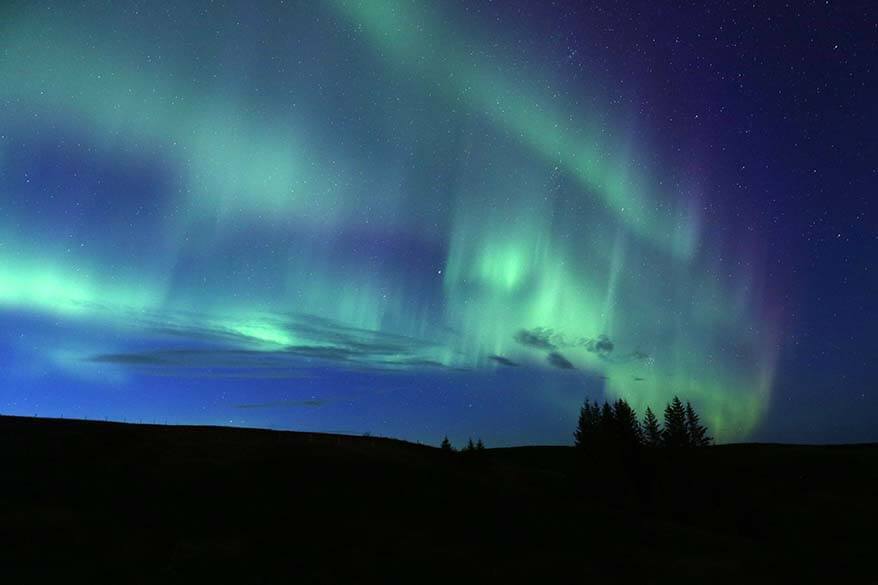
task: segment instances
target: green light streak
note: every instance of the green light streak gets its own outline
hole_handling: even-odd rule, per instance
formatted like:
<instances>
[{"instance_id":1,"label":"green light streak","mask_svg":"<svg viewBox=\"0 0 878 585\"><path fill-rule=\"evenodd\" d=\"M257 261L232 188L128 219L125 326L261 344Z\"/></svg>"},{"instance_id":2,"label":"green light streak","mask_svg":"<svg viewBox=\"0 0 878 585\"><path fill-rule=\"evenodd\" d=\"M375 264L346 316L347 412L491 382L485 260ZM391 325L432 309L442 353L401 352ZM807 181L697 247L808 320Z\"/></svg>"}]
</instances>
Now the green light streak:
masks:
<instances>
[{"instance_id":1,"label":"green light streak","mask_svg":"<svg viewBox=\"0 0 878 585\"><path fill-rule=\"evenodd\" d=\"M0 62L0 79L16 81L0 84L0 99L25 105L21 114L38 119L42 112L61 111L67 119L84 122L101 152L107 155L117 150L172 153L184 172L188 212L193 219L209 214L227 222L244 213L268 221L281 221L299 216L335 222L343 209L336 181L329 180L324 169L340 170L338 161L323 161L313 157L301 129L285 120L243 114L240 106L226 99L215 99L158 71L148 77L136 72L142 66L122 52L108 53L97 49L72 30L62 29L47 42L40 42L43 28L23 20L4 37L5 56Z\"/></svg>"},{"instance_id":2,"label":"green light streak","mask_svg":"<svg viewBox=\"0 0 878 585\"><path fill-rule=\"evenodd\" d=\"M661 193L654 172L639 165L621 124L593 105L587 112L546 90L533 73L511 65L436 16L426 4L334 0L330 5L374 47L381 63L405 77L457 126L475 125L459 132L472 149L431 134L433 111L412 118L410 133L427 133L439 152L451 152L462 160L381 161L402 177L398 193L373 188L370 150L396 138L397 127L383 119L362 122L377 136L363 147L363 159L345 159L320 144L343 148L331 119L305 120L203 87L159 68L145 72L121 46L97 47L74 25L58 23L49 40L38 21L20 20L4 28L4 52L0 61L1 124L24 133L61 120L81 128L101 163L119 152L166 159L175 191L152 236L159 243L154 250L132 252L108 236L97 251L84 248L74 254L49 235L29 230L32 209L6 213L5 204L26 196L0 191L0 309L38 312L67 319L105 324L135 339L156 322L182 334L205 331L211 342L268 354L299 346L339 349L327 337L293 329L281 315L314 315L363 333L409 336L435 343L416 352L419 359L462 368L497 367L489 356L502 356L529 367L550 368L546 351L517 343L518 332L543 327L572 342L556 349L577 368L557 375L604 376L607 395L624 397L641 411L647 404L659 410L675 393L696 403L720 441L743 437L758 423L768 404L774 374L773 331L760 320L760 299L745 271L731 284L721 282L699 238L697 217ZM383 267L380 252L362 251L344 238L366 232L387 238L386 247L396 253L398 226L408 227L434 221L445 263L441 266ZM454 185L441 184L434 193L405 182L414 165L459 166ZM369 365L401 370L408 355L391 349L368 358ZM606 335L616 344L611 356L599 355L572 341ZM244 272L230 274L223 252L234 246L246 260ZM567 412L577 409L582 397L546 396ZM575 178L574 203L552 180ZM434 250L436 241L415 232L417 243ZM301 231L309 235L293 240L278 239L278 234ZM392 94L356 97L393 103ZM7 146L0 145L0 164L7 164ZM198 270L201 282L187 280L189 270ZM443 198L437 207L421 203L432 197ZM649 359L631 357L636 350L649 355ZM264 263L266 254L282 260Z\"/></svg>"},{"instance_id":3,"label":"green light streak","mask_svg":"<svg viewBox=\"0 0 878 585\"><path fill-rule=\"evenodd\" d=\"M518 80L534 77L525 73L517 73L515 81L502 72L517 69L507 64L490 62L472 56L482 52L474 42L455 34L426 6L416 2L402 2L334 0L334 5L392 64L417 75L427 88L441 92L451 104L461 104L489 118L510 137L526 145L548 165L561 166L577 178L586 195L597 197L606 209L634 233L683 258L692 257L698 236L691 228L695 224L685 211L662 211L648 185L656 183L636 172L637 163L627 157L628 148L622 141L606 136L603 114L563 105L561 99L534 88Z\"/></svg>"}]
</instances>

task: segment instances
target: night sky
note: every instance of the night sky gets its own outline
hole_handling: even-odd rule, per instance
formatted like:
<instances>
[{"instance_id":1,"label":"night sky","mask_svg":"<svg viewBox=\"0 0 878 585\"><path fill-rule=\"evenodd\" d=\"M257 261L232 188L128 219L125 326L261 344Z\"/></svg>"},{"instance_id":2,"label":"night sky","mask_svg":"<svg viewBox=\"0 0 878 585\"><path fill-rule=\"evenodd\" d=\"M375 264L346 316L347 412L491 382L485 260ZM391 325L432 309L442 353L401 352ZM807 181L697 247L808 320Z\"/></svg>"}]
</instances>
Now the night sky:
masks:
<instances>
[{"instance_id":1,"label":"night sky","mask_svg":"<svg viewBox=\"0 0 878 585\"><path fill-rule=\"evenodd\" d=\"M327 0L323 2L5 2L0 9L0 413L247 426L386 435L432 443L481 436L489 446L570 442L582 400L626 398L637 410L660 409L675 394L695 404L718 441L848 442L878 440L876 369L878 309L878 12L871 2L547 2Z\"/></svg>"}]
</instances>

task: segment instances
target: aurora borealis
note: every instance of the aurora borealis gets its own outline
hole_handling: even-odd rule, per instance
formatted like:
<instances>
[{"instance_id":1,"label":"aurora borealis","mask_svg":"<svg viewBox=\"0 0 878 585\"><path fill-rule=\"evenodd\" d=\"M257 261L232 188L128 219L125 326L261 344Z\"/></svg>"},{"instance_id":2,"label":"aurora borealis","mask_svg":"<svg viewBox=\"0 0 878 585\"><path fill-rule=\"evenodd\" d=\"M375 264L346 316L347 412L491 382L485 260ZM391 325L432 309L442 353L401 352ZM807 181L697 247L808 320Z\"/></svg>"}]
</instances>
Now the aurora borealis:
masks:
<instances>
[{"instance_id":1,"label":"aurora borealis","mask_svg":"<svg viewBox=\"0 0 878 585\"><path fill-rule=\"evenodd\" d=\"M610 17L597 10L526 3L331 0L326 2L212 3L10 3L0 14L0 412L376 433L429 442L480 435L493 444L567 441L584 397L624 397L636 408L660 408L675 394L692 401L721 442L770 435L771 410L796 399L778 382L783 353L802 343L802 319L826 323L798 306L818 302L789 291L811 290L777 260L791 257L786 231L767 230L782 212L755 210L799 187L792 171L814 167L809 157L780 168L747 142L753 118L740 130L726 131L749 101L727 96L726 105L696 78L672 90L636 71L653 71L680 31L653 34L649 52L602 54L590 35L628 47L640 29L607 36ZM694 94L685 105L667 97ZM800 246L793 257L814 256Z\"/></svg>"}]
</instances>

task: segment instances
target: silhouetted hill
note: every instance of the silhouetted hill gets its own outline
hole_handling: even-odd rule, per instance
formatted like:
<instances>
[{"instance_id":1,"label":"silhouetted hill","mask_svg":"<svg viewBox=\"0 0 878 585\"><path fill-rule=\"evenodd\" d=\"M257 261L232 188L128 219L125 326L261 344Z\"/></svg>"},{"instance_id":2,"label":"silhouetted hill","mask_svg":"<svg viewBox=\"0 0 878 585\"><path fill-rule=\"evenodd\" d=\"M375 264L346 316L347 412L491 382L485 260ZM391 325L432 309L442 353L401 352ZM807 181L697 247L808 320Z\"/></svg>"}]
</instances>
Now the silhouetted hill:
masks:
<instances>
[{"instance_id":1,"label":"silhouetted hill","mask_svg":"<svg viewBox=\"0 0 878 585\"><path fill-rule=\"evenodd\" d=\"M0 417L0 553L9 582L224 582L233 583L326 582L587 582L774 582L877 582L871 561L876 543L878 446L731 445L685 451L650 451L636 457L587 456L568 447L522 447L452 455L433 448L385 438L212 427L163 426Z\"/></svg>"}]
</instances>

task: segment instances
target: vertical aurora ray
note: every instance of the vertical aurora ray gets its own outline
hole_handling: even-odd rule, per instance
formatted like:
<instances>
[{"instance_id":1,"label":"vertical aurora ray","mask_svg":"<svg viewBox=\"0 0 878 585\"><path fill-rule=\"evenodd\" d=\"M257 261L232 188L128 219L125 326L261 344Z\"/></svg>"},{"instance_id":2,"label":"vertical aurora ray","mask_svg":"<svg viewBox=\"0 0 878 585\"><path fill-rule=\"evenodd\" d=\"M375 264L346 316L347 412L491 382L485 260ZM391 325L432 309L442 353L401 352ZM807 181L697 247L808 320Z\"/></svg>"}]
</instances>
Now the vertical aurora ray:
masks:
<instances>
[{"instance_id":1,"label":"vertical aurora ray","mask_svg":"<svg viewBox=\"0 0 878 585\"><path fill-rule=\"evenodd\" d=\"M287 390L291 377L317 369L347 380L351 371L393 382L402 370L416 377L461 376L463 387L512 362L569 388L571 375L592 389L601 378L606 394L657 408L676 393L698 403L720 440L746 436L760 420L770 398L777 343L752 274L743 269L732 282L719 280L692 201L663 187L666 171L644 164L646 145L633 145L631 122L602 111L596 90L588 108L546 90L537 63L516 64L490 51L490 40L455 31L454 18L420 3L334 1L320 8L281 10L271 22L251 22L231 8L221 29L243 27L241 51L230 57L226 41L201 29L199 16L184 10L168 28L157 12L147 17L131 42L122 31L131 30L124 1L95 15L120 26L101 31L85 16L22 9L5 22L0 82L0 314L39 314L90 331L88 344L57 338L46 355L59 356L68 368L124 369L173 382L202 374L277 377L276 388ZM534 388L530 401L572 417L583 395ZM263 41L285 49L266 54Z\"/></svg>"},{"instance_id":2,"label":"vertical aurora ray","mask_svg":"<svg viewBox=\"0 0 878 585\"><path fill-rule=\"evenodd\" d=\"M496 64L474 58L473 53L483 53L486 48L454 34L426 5L416 2L364 2L337 0L335 4L380 51L391 55L395 65L420 77L427 87L445 94L446 100L454 106L462 104L490 120L513 140L522 144L549 166L561 166L608 212L633 232L683 257L692 255L696 242L696 235L692 230L693 223L682 206L680 212L662 211L655 207L648 176L640 176L639 165L625 156L628 149L624 140L608 140L602 129L606 114L558 104L558 98L516 79L528 77L528 72L508 64ZM501 71L515 71L504 76Z\"/></svg>"},{"instance_id":3,"label":"vertical aurora ray","mask_svg":"<svg viewBox=\"0 0 878 585\"><path fill-rule=\"evenodd\" d=\"M639 407L666 401L676 392L706 405L712 425L720 438L748 433L764 410L773 375L773 357L764 355L775 341L770 332L765 339L737 339L755 363L705 364L714 355L728 355L728 338L741 321L731 324L713 311L732 302L719 290L710 295L687 294L710 286L710 276L694 276L695 218L655 212L658 195L647 188L649 178L630 172L639 166L619 156L629 150L597 130L604 114L573 118L546 96L497 72L516 68L479 61L457 47L473 48L474 43L453 34L417 3L362 3L339 0L338 6L396 65L419 75L429 86L442 86L450 103L463 103L538 156L542 165L516 161L515 148L491 155L515 163L506 165L508 176L486 179L482 169L491 167L490 160L478 164L473 187L464 186L459 219L453 228L445 284L451 321L464 330L464 353L481 356L521 354L513 340L517 329L546 328L570 339L603 335L646 349L650 356L647 366L635 359L623 365L591 356L580 347L565 350L585 367L609 374L607 388L611 394L624 397ZM559 226L555 210L541 204L548 191L552 171L560 168L576 181L575 191L593 201L587 214L562 210L577 219L576 227ZM677 315L670 331L662 322L661 296L648 290L664 280L660 271L646 268L670 263L681 266L674 282L684 298L666 309ZM654 263L652 250L641 250L638 268L624 273L624 232L658 243L663 258ZM516 170L529 165L543 181L516 176ZM569 245L576 230L591 234ZM638 316L634 321L621 312L633 307ZM701 331L712 332L711 338L696 337ZM749 319L746 308L735 318ZM602 304L599 289L606 291Z\"/></svg>"}]
</instances>

